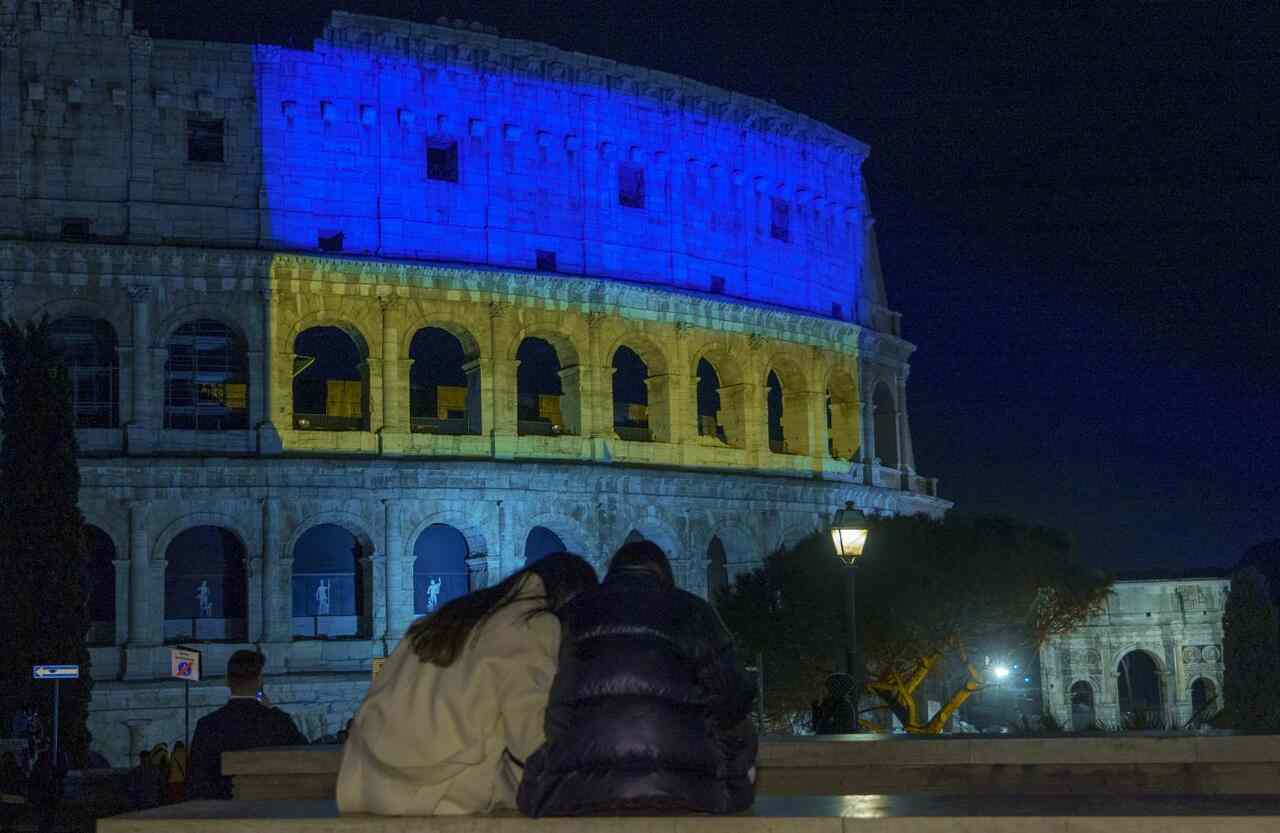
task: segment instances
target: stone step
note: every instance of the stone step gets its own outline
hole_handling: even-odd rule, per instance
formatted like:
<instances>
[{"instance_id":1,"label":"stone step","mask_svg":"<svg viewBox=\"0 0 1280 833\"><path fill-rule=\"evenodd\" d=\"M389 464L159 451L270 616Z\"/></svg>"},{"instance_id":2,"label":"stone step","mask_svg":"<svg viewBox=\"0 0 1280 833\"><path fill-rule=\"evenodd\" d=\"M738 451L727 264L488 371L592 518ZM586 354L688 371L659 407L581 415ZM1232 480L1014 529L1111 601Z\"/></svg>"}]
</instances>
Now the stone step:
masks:
<instances>
[{"instance_id":1,"label":"stone step","mask_svg":"<svg viewBox=\"0 0 1280 833\"><path fill-rule=\"evenodd\" d=\"M820 797L762 797L748 813L730 816L601 817L531 820L510 812L496 815L411 818L358 815L339 816L333 801L269 801L191 802L98 820L98 833L222 833L227 830L258 833L515 833L522 831L552 833L778 833L940 833L966 829L988 833L1098 833L1150 833L1175 829L1181 833L1252 833L1280 829L1280 798L1251 796L1189 797L1144 796L1044 797L937 796L921 795L849 795Z\"/></svg>"}]
</instances>

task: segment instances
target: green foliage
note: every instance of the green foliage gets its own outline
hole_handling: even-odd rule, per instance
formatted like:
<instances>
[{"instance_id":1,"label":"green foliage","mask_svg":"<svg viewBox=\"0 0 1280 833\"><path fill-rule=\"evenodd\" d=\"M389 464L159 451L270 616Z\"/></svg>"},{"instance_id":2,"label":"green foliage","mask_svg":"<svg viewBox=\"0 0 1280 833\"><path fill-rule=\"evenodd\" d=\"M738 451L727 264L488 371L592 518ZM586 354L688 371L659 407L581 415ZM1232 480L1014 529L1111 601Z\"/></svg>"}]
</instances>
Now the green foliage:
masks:
<instances>
[{"instance_id":1,"label":"green foliage","mask_svg":"<svg viewBox=\"0 0 1280 833\"><path fill-rule=\"evenodd\" d=\"M39 709L48 727L51 717L52 683L32 681L31 666L38 663L64 663L81 665L82 681L62 684L61 744L75 762L88 751L89 653L84 641L90 624L84 575L83 519L78 507L80 482L68 373L49 342L48 321L23 325L0 322L0 522L0 574L5 577L0 623L6 650L0 652L0 719L6 729L14 711L29 705Z\"/></svg>"},{"instance_id":2,"label":"green foliage","mask_svg":"<svg viewBox=\"0 0 1280 833\"><path fill-rule=\"evenodd\" d=\"M957 705L974 690L975 673L969 661L1037 647L1049 636L1067 631L1098 609L1109 593L1111 580L1077 561L1063 533L999 518L969 518L950 516L941 522L918 516L874 519L864 555L858 560L856 602L858 634L872 689L907 726L915 711L907 706L924 677L960 671L953 698ZM794 547L771 555L761 569L741 576L720 601L720 612L747 652L764 654L767 705L772 709L801 711L820 693L827 674L843 669L845 597L844 567L833 555L828 536L816 533Z\"/></svg>"},{"instance_id":3,"label":"green foliage","mask_svg":"<svg viewBox=\"0 0 1280 833\"><path fill-rule=\"evenodd\" d=\"M1276 610L1270 602L1265 578L1253 567L1238 571L1233 577L1223 616L1224 639L1223 658L1224 665L1223 698L1229 708L1233 728L1243 731L1271 732L1280 730L1280 640L1278 636Z\"/></svg>"}]
</instances>

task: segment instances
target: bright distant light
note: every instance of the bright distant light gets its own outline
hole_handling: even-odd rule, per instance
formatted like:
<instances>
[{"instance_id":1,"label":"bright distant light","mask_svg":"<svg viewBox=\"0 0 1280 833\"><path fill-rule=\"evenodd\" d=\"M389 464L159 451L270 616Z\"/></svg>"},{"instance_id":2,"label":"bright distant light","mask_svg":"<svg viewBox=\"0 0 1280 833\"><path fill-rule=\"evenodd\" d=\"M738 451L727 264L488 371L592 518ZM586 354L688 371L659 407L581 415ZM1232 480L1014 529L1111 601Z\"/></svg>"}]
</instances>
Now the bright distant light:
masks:
<instances>
[{"instance_id":1,"label":"bright distant light","mask_svg":"<svg viewBox=\"0 0 1280 833\"><path fill-rule=\"evenodd\" d=\"M1007 678L1010 674L1010 670L1007 666L999 665L994 667L993 672L996 678L1002 680Z\"/></svg>"}]
</instances>

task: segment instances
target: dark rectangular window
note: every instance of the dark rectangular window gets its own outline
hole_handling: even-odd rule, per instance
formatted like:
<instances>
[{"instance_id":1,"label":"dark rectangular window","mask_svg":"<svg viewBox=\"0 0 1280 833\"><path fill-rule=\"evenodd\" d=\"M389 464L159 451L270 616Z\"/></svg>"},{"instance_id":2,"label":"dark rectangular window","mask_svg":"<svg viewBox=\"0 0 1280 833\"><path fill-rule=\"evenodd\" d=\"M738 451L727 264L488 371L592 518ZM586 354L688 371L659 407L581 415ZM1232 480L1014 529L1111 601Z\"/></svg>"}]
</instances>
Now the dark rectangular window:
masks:
<instances>
[{"instance_id":1,"label":"dark rectangular window","mask_svg":"<svg viewBox=\"0 0 1280 833\"><path fill-rule=\"evenodd\" d=\"M785 242L789 241L789 213L790 205L783 199L776 197L771 197L771 235L774 239Z\"/></svg>"},{"instance_id":2,"label":"dark rectangular window","mask_svg":"<svg viewBox=\"0 0 1280 833\"><path fill-rule=\"evenodd\" d=\"M342 252L344 243L344 234L340 231L330 233L320 232L318 236L318 247L321 251L330 252Z\"/></svg>"},{"instance_id":3,"label":"dark rectangular window","mask_svg":"<svg viewBox=\"0 0 1280 833\"><path fill-rule=\"evenodd\" d=\"M645 208L645 193L644 170L641 166L621 162L618 167L618 198L619 204L626 207L639 208Z\"/></svg>"},{"instance_id":4,"label":"dark rectangular window","mask_svg":"<svg viewBox=\"0 0 1280 833\"><path fill-rule=\"evenodd\" d=\"M457 140L433 139L428 141L427 152L427 177L432 180L452 182L459 182L458 145Z\"/></svg>"},{"instance_id":5,"label":"dark rectangular window","mask_svg":"<svg viewBox=\"0 0 1280 833\"><path fill-rule=\"evenodd\" d=\"M843 305L837 302L832 302L832 317L834 318L843 320L844 316Z\"/></svg>"},{"instance_id":6,"label":"dark rectangular window","mask_svg":"<svg viewBox=\"0 0 1280 833\"><path fill-rule=\"evenodd\" d=\"M714 294L723 294L725 287L725 280L723 276L712 275L710 279L710 292Z\"/></svg>"},{"instance_id":7,"label":"dark rectangular window","mask_svg":"<svg viewBox=\"0 0 1280 833\"><path fill-rule=\"evenodd\" d=\"M91 227L89 219L79 218L65 218L62 222L62 227L61 234L62 238L69 240L88 240L91 236Z\"/></svg>"},{"instance_id":8,"label":"dark rectangular window","mask_svg":"<svg viewBox=\"0 0 1280 833\"><path fill-rule=\"evenodd\" d=\"M553 272L557 271L557 257L555 252L544 250L536 250L536 270L544 272Z\"/></svg>"},{"instance_id":9,"label":"dark rectangular window","mask_svg":"<svg viewBox=\"0 0 1280 833\"><path fill-rule=\"evenodd\" d=\"M225 121L221 119L210 120L200 119L189 119L187 123L187 161L220 163L225 161Z\"/></svg>"}]
</instances>

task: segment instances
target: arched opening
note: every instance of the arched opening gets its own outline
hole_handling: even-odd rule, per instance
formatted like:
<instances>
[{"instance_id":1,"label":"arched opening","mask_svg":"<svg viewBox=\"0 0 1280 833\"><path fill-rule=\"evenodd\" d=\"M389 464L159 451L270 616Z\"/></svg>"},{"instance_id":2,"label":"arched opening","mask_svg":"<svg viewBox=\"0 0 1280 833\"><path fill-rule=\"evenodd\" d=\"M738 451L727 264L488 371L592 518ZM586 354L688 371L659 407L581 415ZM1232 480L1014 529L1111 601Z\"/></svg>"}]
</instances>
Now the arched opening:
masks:
<instances>
[{"instance_id":1,"label":"arched opening","mask_svg":"<svg viewBox=\"0 0 1280 833\"><path fill-rule=\"evenodd\" d=\"M775 372L770 370L766 379L766 398L767 426L769 447L772 452L778 454L787 453L783 424L783 393L781 383Z\"/></svg>"},{"instance_id":2,"label":"arched opening","mask_svg":"<svg viewBox=\"0 0 1280 833\"><path fill-rule=\"evenodd\" d=\"M412 432L456 435L480 433L480 394L478 366L470 367L461 341L454 335L440 328L426 327L417 332L411 342L409 353L412 364L410 370L410 419Z\"/></svg>"},{"instance_id":3,"label":"arched opening","mask_svg":"<svg viewBox=\"0 0 1280 833\"><path fill-rule=\"evenodd\" d=\"M859 438L857 392L851 375L843 372L832 373L827 395L828 452L833 459L844 460L855 460L860 443Z\"/></svg>"},{"instance_id":4,"label":"arched opening","mask_svg":"<svg viewBox=\"0 0 1280 833\"><path fill-rule=\"evenodd\" d=\"M707 552L707 594L708 600L714 603L720 594L727 590L730 584L728 571L726 550L720 538L716 536L710 540Z\"/></svg>"},{"instance_id":5,"label":"arched opening","mask_svg":"<svg viewBox=\"0 0 1280 833\"><path fill-rule=\"evenodd\" d=\"M85 557L83 583L87 593L91 624L87 641L93 645L110 645L115 641L116 619L116 596L115 569L116 549L110 537L101 529L92 525L85 525L84 530Z\"/></svg>"},{"instance_id":6,"label":"arched opening","mask_svg":"<svg viewBox=\"0 0 1280 833\"><path fill-rule=\"evenodd\" d=\"M1135 727L1163 728L1164 712L1160 671L1154 658L1144 651L1132 651L1121 659L1117 673L1120 711L1123 720Z\"/></svg>"},{"instance_id":7,"label":"arched opening","mask_svg":"<svg viewBox=\"0 0 1280 833\"><path fill-rule=\"evenodd\" d=\"M873 401L875 440L875 453L882 465L892 468L898 468L897 417L895 404L887 386L882 382L876 385Z\"/></svg>"},{"instance_id":8,"label":"arched opening","mask_svg":"<svg viewBox=\"0 0 1280 833\"><path fill-rule=\"evenodd\" d=\"M697 427L699 436L710 437L728 445L725 429L720 420L721 401L720 394L721 385L719 376L715 368L706 358L698 360L696 375L697 379Z\"/></svg>"},{"instance_id":9,"label":"arched opening","mask_svg":"<svg viewBox=\"0 0 1280 833\"><path fill-rule=\"evenodd\" d=\"M1082 680L1074 683L1070 690L1071 718L1071 726L1074 731L1085 731L1094 727L1096 720L1094 706L1094 694L1092 686L1087 682Z\"/></svg>"},{"instance_id":10,"label":"arched opening","mask_svg":"<svg viewBox=\"0 0 1280 833\"><path fill-rule=\"evenodd\" d=\"M202 319L182 325L170 337L167 344L168 356L165 368L165 425L168 429L217 431L246 429L249 425L247 352L238 336L226 325L210 319Z\"/></svg>"},{"instance_id":11,"label":"arched opening","mask_svg":"<svg viewBox=\"0 0 1280 833\"><path fill-rule=\"evenodd\" d=\"M466 561L469 555L469 549L464 536L454 527L442 524L433 524L423 531L415 543L413 568L414 586L414 614L430 614L446 603L469 592L471 588Z\"/></svg>"},{"instance_id":12,"label":"arched opening","mask_svg":"<svg viewBox=\"0 0 1280 833\"><path fill-rule=\"evenodd\" d=\"M1195 680L1192 684L1190 693L1191 695L1193 720L1204 721L1213 716L1219 709L1217 701L1217 685L1211 680L1202 677Z\"/></svg>"},{"instance_id":13,"label":"arched opening","mask_svg":"<svg viewBox=\"0 0 1280 833\"><path fill-rule=\"evenodd\" d=\"M653 440L649 419L647 381L649 368L637 353L625 346L620 346L615 352L612 360L613 374L612 385L613 425L615 433L623 440L648 442Z\"/></svg>"},{"instance_id":14,"label":"arched opening","mask_svg":"<svg viewBox=\"0 0 1280 833\"><path fill-rule=\"evenodd\" d=\"M247 583L244 548L237 536L228 529L214 526L197 526L183 531L170 542L165 552L164 636L167 642L196 641L243 641L246 637Z\"/></svg>"},{"instance_id":15,"label":"arched opening","mask_svg":"<svg viewBox=\"0 0 1280 833\"><path fill-rule=\"evenodd\" d=\"M358 636L365 630L363 620L367 613L362 560L366 554L366 548L357 537L344 527L334 524L319 524L309 529L298 538L293 551L292 602L293 634L295 638L321 638Z\"/></svg>"},{"instance_id":16,"label":"arched opening","mask_svg":"<svg viewBox=\"0 0 1280 833\"><path fill-rule=\"evenodd\" d=\"M564 398L561 362L555 348L543 339L532 337L523 340L517 351L517 407L518 433L522 435L554 435L572 432L561 409Z\"/></svg>"},{"instance_id":17,"label":"arched opening","mask_svg":"<svg viewBox=\"0 0 1280 833\"><path fill-rule=\"evenodd\" d=\"M359 431L368 430L369 405L367 353L359 342L343 329L333 326L316 326L301 332L294 341L293 396L294 428L301 430Z\"/></svg>"},{"instance_id":18,"label":"arched opening","mask_svg":"<svg viewBox=\"0 0 1280 833\"><path fill-rule=\"evenodd\" d=\"M68 317L56 320L50 325L49 334L51 349L60 355L68 370L71 389L72 404L77 428L113 428L119 426L119 363L116 334L108 322L84 317Z\"/></svg>"},{"instance_id":19,"label":"arched opening","mask_svg":"<svg viewBox=\"0 0 1280 833\"><path fill-rule=\"evenodd\" d=\"M544 527L538 526L532 529L527 537L524 552L525 565L531 564L549 554L568 551L565 544L554 532Z\"/></svg>"}]
</instances>

